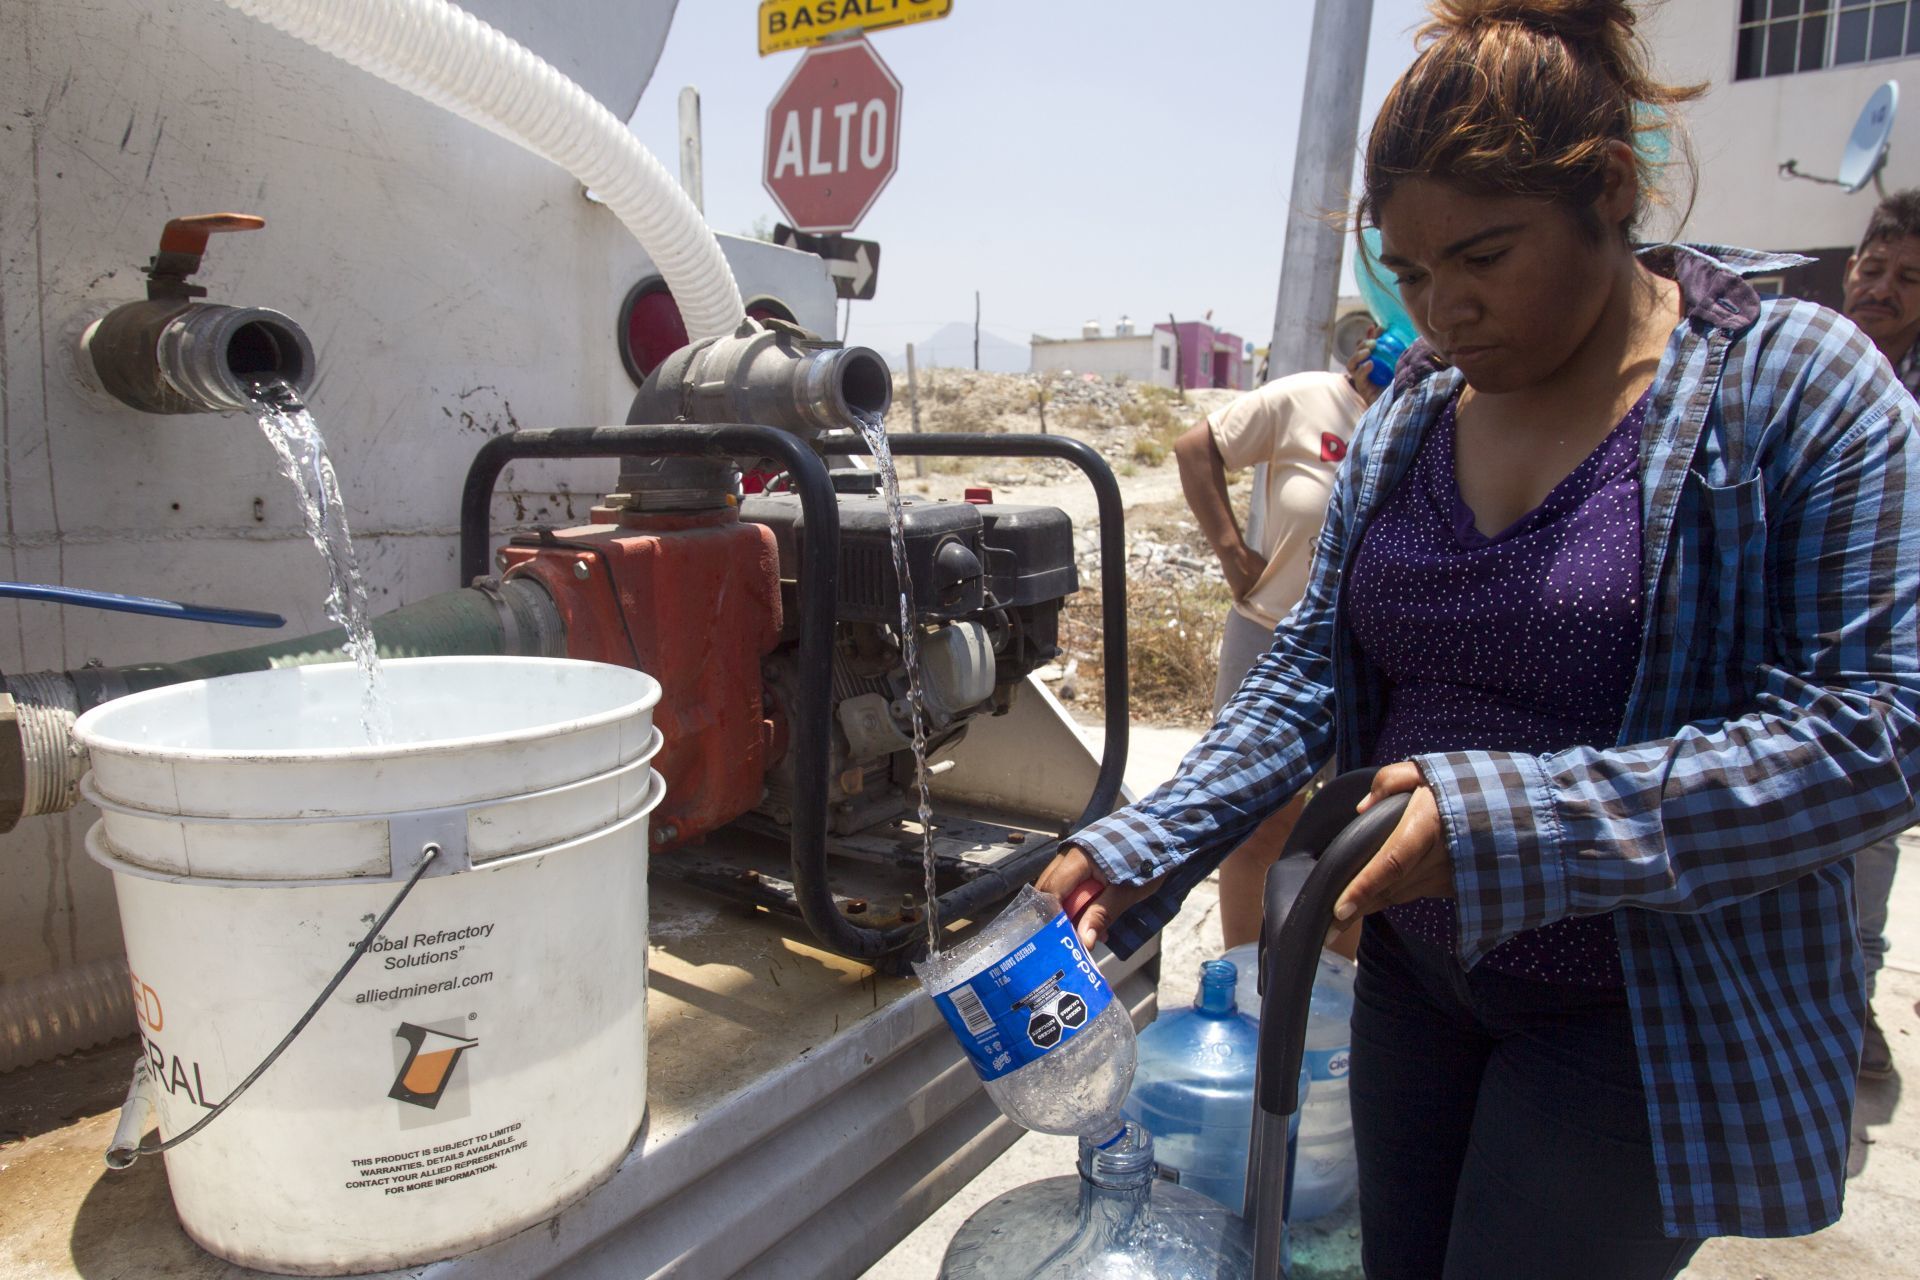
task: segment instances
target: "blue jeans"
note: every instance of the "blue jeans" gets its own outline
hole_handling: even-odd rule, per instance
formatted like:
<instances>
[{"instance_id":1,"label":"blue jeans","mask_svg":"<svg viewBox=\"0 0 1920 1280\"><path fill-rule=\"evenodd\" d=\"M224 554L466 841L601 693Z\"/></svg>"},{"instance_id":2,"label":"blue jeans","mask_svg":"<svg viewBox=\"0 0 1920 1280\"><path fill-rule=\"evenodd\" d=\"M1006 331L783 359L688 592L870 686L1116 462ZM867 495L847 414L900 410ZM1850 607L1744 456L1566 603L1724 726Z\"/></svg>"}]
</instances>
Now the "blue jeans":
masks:
<instances>
[{"instance_id":1,"label":"blue jeans","mask_svg":"<svg viewBox=\"0 0 1920 1280\"><path fill-rule=\"evenodd\" d=\"M1670 1280L1702 1242L1664 1235L1645 1099L1624 990L1561 986L1481 969L1465 973L1450 953L1399 933L1383 916L1367 918L1360 946L1352 1040L1351 1099L1358 1157L1363 1260L1368 1280Z\"/></svg>"},{"instance_id":2,"label":"blue jeans","mask_svg":"<svg viewBox=\"0 0 1920 1280\"><path fill-rule=\"evenodd\" d=\"M1873 998L1877 974L1883 964L1887 946L1884 933L1889 911L1889 900L1898 865L1898 836L1890 836L1863 848L1855 854L1855 886L1859 936L1865 969L1866 992L1869 1000Z\"/></svg>"}]
</instances>

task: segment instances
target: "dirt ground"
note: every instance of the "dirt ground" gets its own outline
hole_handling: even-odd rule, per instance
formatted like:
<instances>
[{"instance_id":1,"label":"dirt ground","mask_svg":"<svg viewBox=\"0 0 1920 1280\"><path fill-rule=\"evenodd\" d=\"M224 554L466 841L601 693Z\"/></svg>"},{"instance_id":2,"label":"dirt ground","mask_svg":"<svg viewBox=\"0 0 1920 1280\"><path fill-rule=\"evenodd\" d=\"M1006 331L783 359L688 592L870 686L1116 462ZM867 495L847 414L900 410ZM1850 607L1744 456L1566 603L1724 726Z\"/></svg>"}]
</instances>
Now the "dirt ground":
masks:
<instances>
[{"instance_id":1,"label":"dirt ground","mask_svg":"<svg viewBox=\"0 0 1920 1280\"><path fill-rule=\"evenodd\" d=\"M1079 439L1101 452L1119 481L1125 507L1128 560L1131 715L1158 723L1203 726L1210 716L1213 673L1222 624L1231 600L1218 566L1187 510L1172 453L1173 440L1210 412L1231 402L1237 392L1211 389L1186 392L1084 376L1013 375L944 369L922 372L917 386L920 426L924 432L1046 433ZM1050 459L968 459L901 460L901 480L905 490L957 501L969 487L990 486L997 501L1059 507L1073 519L1082 590L1070 599L1062 626L1064 654L1044 676L1083 713L1099 713L1104 650L1098 568L1099 524L1094 490L1073 465ZM902 380L888 425L892 431L910 430L914 407ZM1236 509L1245 515L1251 473L1240 473L1232 486Z\"/></svg>"}]
</instances>

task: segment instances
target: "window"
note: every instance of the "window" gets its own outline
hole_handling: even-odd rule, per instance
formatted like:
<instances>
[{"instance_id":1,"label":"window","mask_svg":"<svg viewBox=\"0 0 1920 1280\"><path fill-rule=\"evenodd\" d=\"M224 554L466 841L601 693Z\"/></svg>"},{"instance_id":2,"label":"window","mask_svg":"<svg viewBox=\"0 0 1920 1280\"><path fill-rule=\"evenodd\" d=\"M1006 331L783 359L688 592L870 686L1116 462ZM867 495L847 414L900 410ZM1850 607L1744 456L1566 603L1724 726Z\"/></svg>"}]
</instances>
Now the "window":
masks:
<instances>
[{"instance_id":1,"label":"window","mask_svg":"<svg viewBox=\"0 0 1920 1280\"><path fill-rule=\"evenodd\" d=\"M1753 79L1920 54L1920 0L1741 0L1738 19L1735 80Z\"/></svg>"},{"instance_id":2,"label":"window","mask_svg":"<svg viewBox=\"0 0 1920 1280\"><path fill-rule=\"evenodd\" d=\"M1163 371L1168 371L1170 368L1170 349L1164 346L1160 348L1159 357L1159 368Z\"/></svg>"}]
</instances>

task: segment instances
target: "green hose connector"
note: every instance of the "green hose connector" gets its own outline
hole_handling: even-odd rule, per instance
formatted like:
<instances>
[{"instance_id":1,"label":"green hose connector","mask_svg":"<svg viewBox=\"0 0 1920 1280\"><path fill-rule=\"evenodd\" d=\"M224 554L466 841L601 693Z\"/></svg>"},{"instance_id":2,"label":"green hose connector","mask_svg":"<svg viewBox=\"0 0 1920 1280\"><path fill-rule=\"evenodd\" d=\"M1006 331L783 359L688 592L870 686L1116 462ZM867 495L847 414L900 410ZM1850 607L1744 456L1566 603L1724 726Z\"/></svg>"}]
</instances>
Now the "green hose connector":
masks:
<instances>
[{"instance_id":1,"label":"green hose connector","mask_svg":"<svg viewBox=\"0 0 1920 1280\"><path fill-rule=\"evenodd\" d=\"M381 658L460 655L565 656L565 628L546 590L531 580L515 579L502 584L467 588L432 596L374 618L370 624ZM130 693L182 682L274 668L347 661L344 629L335 628L313 634L179 661L71 671L80 711Z\"/></svg>"},{"instance_id":2,"label":"green hose connector","mask_svg":"<svg viewBox=\"0 0 1920 1280\"><path fill-rule=\"evenodd\" d=\"M94 706L136 692L182 682L274 668L346 661L344 629L336 628L306 636L181 661L12 675L0 683L0 832L10 831L21 817L65 811L76 802L87 755L70 734L75 717ZM436 595L372 619L371 628L381 658L464 655L563 657L566 651L564 622L547 591L536 580L515 578L503 583L490 579L468 588Z\"/></svg>"}]
</instances>

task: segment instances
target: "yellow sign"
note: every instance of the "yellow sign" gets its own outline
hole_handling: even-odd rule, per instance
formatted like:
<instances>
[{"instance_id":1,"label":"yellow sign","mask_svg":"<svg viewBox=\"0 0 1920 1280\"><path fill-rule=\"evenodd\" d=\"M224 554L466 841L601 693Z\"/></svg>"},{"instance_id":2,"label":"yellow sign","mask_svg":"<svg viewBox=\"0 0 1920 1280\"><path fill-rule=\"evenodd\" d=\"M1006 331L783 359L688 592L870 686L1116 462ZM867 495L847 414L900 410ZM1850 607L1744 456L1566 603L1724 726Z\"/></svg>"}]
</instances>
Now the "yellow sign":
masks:
<instances>
[{"instance_id":1,"label":"yellow sign","mask_svg":"<svg viewBox=\"0 0 1920 1280\"><path fill-rule=\"evenodd\" d=\"M758 50L762 56L823 43L832 38L942 18L950 14L953 0L761 0L758 15Z\"/></svg>"}]
</instances>

